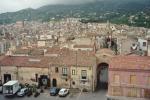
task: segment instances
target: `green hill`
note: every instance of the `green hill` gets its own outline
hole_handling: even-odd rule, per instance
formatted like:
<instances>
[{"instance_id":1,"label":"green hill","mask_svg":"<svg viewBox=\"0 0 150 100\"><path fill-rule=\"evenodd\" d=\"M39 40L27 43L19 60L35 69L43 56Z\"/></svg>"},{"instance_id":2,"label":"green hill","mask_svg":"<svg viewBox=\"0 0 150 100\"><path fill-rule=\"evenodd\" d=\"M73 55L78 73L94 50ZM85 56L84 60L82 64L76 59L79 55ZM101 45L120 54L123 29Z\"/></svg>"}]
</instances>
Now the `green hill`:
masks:
<instances>
[{"instance_id":1,"label":"green hill","mask_svg":"<svg viewBox=\"0 0 150 100\"><path fill-rule=\"evenodd\" d=\"M44 6L40 8L36 9L32 9L30 8L22 10L15 12L11 12L0 14L0 24L6 24L11 23L25 19L31 21L29 20L44 21L48 21L52 18L59 19L69 17L81 18L83 19L82 22L105 22L108 20L109 20L114 23L122 24L126 24L130 25L132 24L128 22L129 16L133 15L138 16L139 13L140 15L140 12L144 12L147 16L150 16L150 11L149 13L150 7L150 0L105 0L103 1L99 1L91 3L82 4L76 5L50 5ZM147 25L139 24L136 26L140 26L149 27L150 25ZM148 21L149 23L150 19L146 19L147 23Z\"/></svg>"}]
</instances>

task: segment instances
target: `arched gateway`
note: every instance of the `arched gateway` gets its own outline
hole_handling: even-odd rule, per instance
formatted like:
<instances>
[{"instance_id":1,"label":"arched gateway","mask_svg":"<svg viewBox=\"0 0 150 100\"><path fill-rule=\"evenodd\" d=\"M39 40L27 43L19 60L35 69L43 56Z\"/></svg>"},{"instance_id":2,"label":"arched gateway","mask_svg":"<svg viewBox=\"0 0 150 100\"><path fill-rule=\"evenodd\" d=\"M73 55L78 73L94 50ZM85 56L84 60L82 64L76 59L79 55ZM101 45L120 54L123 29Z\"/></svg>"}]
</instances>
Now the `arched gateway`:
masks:
<instances>
[{"instance_id":1,"label":"arched gateway","mask_svg":"<svg viewBox=\"0 0 150 100\"><path fill-rule=\"evenodd\" d=\"M96 52L97 61L97 65L95 71L95 82L96 80L95 85L95 90L108 89L108 76L109 72L108 71L109 67L109 63L110 59L116 54L111 50L107 49L102 49Z\"/></svg>"},{"instance_id":2,"label":"arched gateway","mask_svg":"<svg viewBox=\"0 0 150 100\"><path fill-rule=\"evenodd\" d=\"M96 88L99 89L107 89L108 87L108 66L110 66L106 63L100 63L97 67L97 84Z\"/></svg>"}]
</instances>

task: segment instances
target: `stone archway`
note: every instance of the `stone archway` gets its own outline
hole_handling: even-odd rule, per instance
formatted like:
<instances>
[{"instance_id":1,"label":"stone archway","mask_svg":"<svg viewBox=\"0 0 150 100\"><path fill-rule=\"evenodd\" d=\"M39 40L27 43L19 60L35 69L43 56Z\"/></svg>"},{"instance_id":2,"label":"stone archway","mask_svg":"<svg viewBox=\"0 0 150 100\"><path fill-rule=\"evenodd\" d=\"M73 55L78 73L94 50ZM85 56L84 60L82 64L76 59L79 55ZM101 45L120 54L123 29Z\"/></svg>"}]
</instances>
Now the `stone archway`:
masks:
<instances>
[{"instance_id":1,"label":"stone archway","mask_svg":"<svg viewBox=\"0 0 150 100\"><path fill-rule=\"evenodd\" d=\"M109 63L111 59L111 58L115 56L115 52L109 49L102 49L96 52L97 61L97 65L95 69L95 89L96 87L95 91L96 90L106 89L107 91L108 85L108 76L109 72L108 71L109 67Z\"/></svg>"},{"instance_id":2,"label":"stone archway","mask_svg":"<svg viewBox=\"0 0 150 100\"><path fill-rule=\"evenodd\" d=\"M96 89L99 90L106 89L107 91L108 87L108 67L109 67L108 63L103 62L103 63L98 64L97 69L97 73L96 71L97 75L97 84Z\"/></svg>"}]
</instances>

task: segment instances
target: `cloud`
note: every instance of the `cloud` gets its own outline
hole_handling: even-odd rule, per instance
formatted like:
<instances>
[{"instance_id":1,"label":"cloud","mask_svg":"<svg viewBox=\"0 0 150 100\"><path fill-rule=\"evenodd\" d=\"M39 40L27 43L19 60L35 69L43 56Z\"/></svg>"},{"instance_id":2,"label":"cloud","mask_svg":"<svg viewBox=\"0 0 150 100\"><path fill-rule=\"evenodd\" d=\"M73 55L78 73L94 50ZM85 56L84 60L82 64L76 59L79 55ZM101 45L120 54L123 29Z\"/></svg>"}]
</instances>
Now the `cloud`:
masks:
<instances>
[{"instance_id":1,"label":"cloud","mask_svg":"<svg viewBox=\"0 0 150 100\"><path fill-rule=\"evenodd\" d=\"M40 7L44 5L53 4L78 4L91 2L100 1L107 1L105 0L0 0L0 13L7 12L11 12L27 8L36 8ZM132 0L108 0L111 1L134 1ZM138 0L133 0L136 1L140 1Z\"/></svg>"}]
</instances>

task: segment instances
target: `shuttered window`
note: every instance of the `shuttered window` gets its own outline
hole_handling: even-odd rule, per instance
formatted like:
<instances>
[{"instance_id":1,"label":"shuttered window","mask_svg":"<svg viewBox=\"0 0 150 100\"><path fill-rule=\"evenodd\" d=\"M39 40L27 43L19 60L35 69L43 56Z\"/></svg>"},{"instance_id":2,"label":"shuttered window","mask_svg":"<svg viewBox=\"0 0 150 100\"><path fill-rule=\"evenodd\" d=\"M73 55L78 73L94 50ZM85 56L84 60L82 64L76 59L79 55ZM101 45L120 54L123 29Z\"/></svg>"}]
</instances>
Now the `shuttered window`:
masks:
<instances>
[{"instance_id":1,"label":"shuttered window","mask_svg":"<svg viewBox=\"0 0 150 100\"><path fill-rule=\"evenodd\" d=\"M148 78L148 84L150 87L150 75Z\"/></svg>"},{"instance_id":2,"label":"shuttered window","mask_svg":"<svg viewBox=\"0 0 150 100\"><path fill-rule=\"evenodd\" d=\"M81 79L87 79L87 71L86 70L82 70L81 73Z\"/></svg>"},{"instance_id":3,"label":"shuttered window","mask_svg":"<svg viewBox=\"0 0 150 100\"><path fill-rule=\"evenodd\" d=\"M113 83L120 83L120 76L118 75L114 75L113 81L115 82Z\"/></svg>"},{"instance_id":4,"label":"shuttered window","mask_svg":"<svg viewBox=\"0 0 150 100\"><path fill-rule=\"evenodd\" d=\"M114 87L113 86L112 91L113 96L118 96L122 95L122 88L120 87Z\"/></svg>"},{"instance_id":5,"label":"shuttered window","mask_svg":"<svg viewBox=\"0 0 150 100\"><path fill-rule=\"evenodd\" d=\"M130 84L136 84L137 78L136 80L136 75L130 75Z\"/></svg>"},{"instance_id":6,"label":"shuttered window","mask_svg":"<svg viewBox=\"0 0 150 100\"><path fill-rule=\"evenodd\" d=\"M76 73L74 68L72 71L72 75L75 75Z\"/></svg>"},{"instance_id":7,"label":"shuttered window","mask_svg":"<svg viewBox=\"0 0 150 100\"><path fill-rule=\"evenodd\" d=\"M62 68L62 74L63 76L67 76L67 68Z\"/></svg>"},{"instance_id":8,"label":"shuttered window","mask_svg":"<svg viewBox=\"0 0 150 100\"><path fill-rule=\"evenodd\" d=\"M135 88L129 88L128 95L126 96L133 97L137 97L137 89Z\"/></svg>"}]
</instances>

